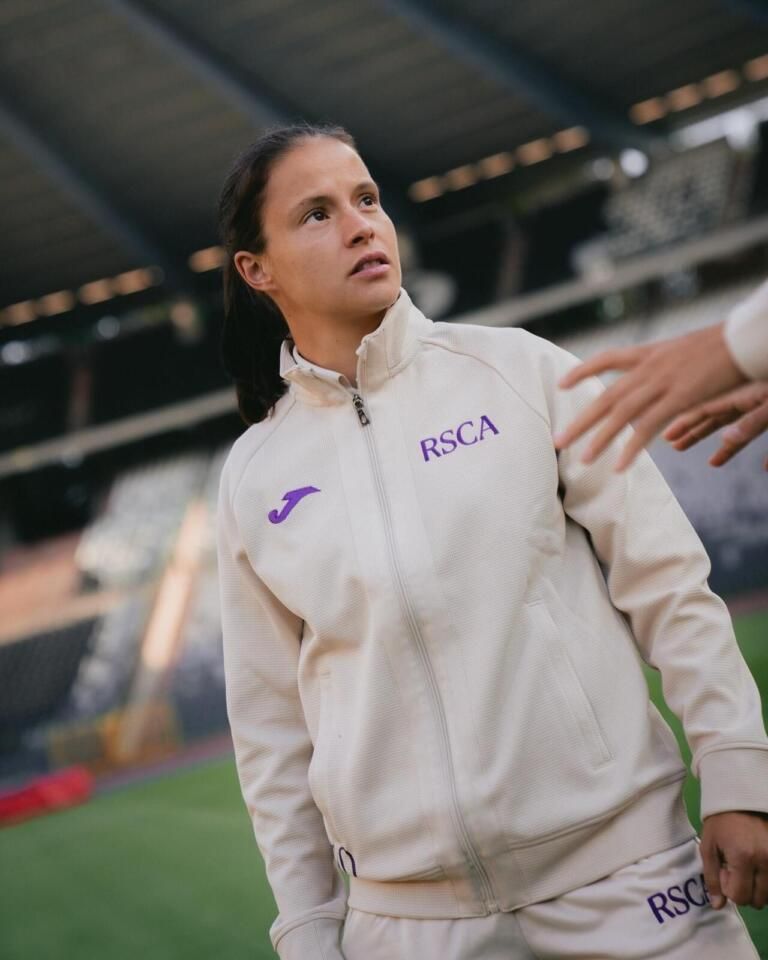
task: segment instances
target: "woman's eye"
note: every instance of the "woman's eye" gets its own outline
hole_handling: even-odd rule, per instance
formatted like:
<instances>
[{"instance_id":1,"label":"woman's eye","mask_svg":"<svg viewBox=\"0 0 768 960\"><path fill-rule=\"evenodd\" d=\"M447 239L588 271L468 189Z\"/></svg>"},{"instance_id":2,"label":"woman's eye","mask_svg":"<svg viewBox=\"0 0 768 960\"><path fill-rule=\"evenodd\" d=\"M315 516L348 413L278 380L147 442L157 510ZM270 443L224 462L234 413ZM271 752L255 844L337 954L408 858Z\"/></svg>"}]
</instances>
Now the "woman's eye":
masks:
<instances>
[{"instance_id":1,"label":"woman's eye","mask_svg":"<svg viewBox=\"0 0 768 960\"><path fill-rule=\"evenodd\" d=\"M367 200L371 200L375 206L376 203L377 205L378 200L377 199L374 195L369 194L364 196L362 199Z\"/></svg>"},{"instance_id":2,"label":"woman's eye","mask_svg":"<svg viewBox=\"0 0 768 960\"><path fill-rule=\"evenodd\" d=\"M305 222L309 221L310 219L315 217L316 213L325 216L324 210L318 209L312 211L308 214ZM314 222L319 222L318 220Z\"/></svg>"}]
</instances>

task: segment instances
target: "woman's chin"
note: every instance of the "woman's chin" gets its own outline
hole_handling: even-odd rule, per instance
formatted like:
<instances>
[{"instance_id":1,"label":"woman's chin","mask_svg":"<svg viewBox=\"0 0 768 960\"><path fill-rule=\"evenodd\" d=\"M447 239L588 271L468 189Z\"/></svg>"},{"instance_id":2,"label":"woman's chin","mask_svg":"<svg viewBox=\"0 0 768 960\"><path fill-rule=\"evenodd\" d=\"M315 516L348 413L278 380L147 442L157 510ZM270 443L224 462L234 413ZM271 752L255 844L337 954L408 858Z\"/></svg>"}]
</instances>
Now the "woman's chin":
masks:
<instances>
[{"instance_id":1,"label":"woman's chin","mask_svg":"<svg viewBox=\"0 0 768 960\"><path fill-rule=\"evenodd\" d=\"M357 302L364 303L368 309L386 309L397 299L401 285L399 273L391 269L387 274L378 278L362 281L357 284L354 293L354 298Z\"/></svg>"}]
</instances>

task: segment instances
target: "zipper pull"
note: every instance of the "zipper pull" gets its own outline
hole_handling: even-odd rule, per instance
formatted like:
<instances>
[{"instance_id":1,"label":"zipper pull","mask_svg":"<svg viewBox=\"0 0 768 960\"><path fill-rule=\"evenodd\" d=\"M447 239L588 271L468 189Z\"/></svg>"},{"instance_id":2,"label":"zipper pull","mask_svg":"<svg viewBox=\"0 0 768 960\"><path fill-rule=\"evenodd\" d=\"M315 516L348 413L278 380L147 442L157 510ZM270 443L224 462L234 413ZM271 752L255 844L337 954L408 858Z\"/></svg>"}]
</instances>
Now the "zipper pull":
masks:
<instances>
[{"instance_id":1,"label":"zipper pull","mask_svg":"<svg viewBox=\"0 0 768 960\"><path fill-rule=\"evenodd\" d=\"M363 401L359 394L355 393L353 395L353 402L360 421L362 426L369 425L370 420L366 413L363 403Z\"/></svg>"}]
</instances>

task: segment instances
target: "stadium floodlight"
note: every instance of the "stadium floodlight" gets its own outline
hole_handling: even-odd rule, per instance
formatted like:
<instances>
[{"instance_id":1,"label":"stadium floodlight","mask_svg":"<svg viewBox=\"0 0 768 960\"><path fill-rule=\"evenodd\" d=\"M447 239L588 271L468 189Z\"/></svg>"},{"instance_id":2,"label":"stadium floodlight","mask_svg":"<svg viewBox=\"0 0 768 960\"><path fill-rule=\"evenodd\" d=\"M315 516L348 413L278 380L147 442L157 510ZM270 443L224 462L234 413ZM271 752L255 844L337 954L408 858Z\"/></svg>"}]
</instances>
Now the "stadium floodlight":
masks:
<instances>
[{"instance_id":1,"label":"stadium floodlight","mask_svg":"<svg viewBox=\"0 0 768 960\"><path fill-rule=\"evenodd\" d=\"M4 345L0 351L0 357L6 365L17 365L26 362L31 359L31 351L28 344L22 341L10 341Z\"/></svg>"},{"instance_id":2,"label":"stadium floodlight","mask_svg":"<svg viewBox=\"0 0 768 960\"><path fill-rule=\"evenodd\" d=\"M768 120L768 97L763 97L749 103L717 113L703 120L697 121L679 128L671 133L670 140L675 147L685 149L696 147L725 137L734 149L743 149L751 147L757 140L757 129L760 123Z\"/></svg>"},{"instance_id":3,"label":"stadium floodlight","mask_svg":"<svg viewBox=\"0 0 768 960\"><path fill-rule=\"evenodd\" d=\"M102 339L107 340L112 339L118 335L120 331L120 322L116 316L108 315L100 318L96 325L96 331L98 336Z\"/></svg>"},{"instance_id":4,"label":"stadium floodlight","mask_svg":"<svg viewBox=\"0 0 768 960\"><path fill-rule=\"evenodd\" d=\"M725 135L728 142L735 150L747 150L757 145L758 139L758 122L755 116L747 109L741 109L730 112L723 118Z\"/></svg>"},{"instance_id":5,"label":"stadium floodlight","mask_svg":"<svg viewBox=\"0 0 768 960\"><path fill-rule=\"evenodd\" d=\"M648 170L649 162L647 155L641 151L634 149L626 149L620 152L619 163L623 171L628 177L637 178L643 175Z\"/></svg>"},{"instance_id":6,"label":"stadium floodlight","mask_svg":"<svg viewBox=\"0 0 768 960\"><path fill-rule=\"evenodd\" d=\"M608 157L599 157L591 161L589 168L593 178L600 181L607 181L611 179L614 173L615 168L613 160Z\"/></svg>"}]
</instances>

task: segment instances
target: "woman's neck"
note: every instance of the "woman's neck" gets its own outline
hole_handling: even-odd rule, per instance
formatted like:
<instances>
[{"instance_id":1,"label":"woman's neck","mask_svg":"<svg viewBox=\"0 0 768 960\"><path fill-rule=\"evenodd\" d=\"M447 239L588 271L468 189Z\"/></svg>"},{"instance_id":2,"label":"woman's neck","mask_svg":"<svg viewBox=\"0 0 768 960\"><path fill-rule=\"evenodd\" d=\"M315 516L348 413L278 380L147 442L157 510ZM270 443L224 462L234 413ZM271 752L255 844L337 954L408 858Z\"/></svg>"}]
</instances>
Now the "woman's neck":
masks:
<instances>
[{"instance_id":1,"label":"woman's neck","mask_svg":"<svg viewBox=\"0 0 768 960\"><path fill-rule=\"evenodd\" d=\"M383 318L385 310L374 316L362 319L359 323L351 323L342 327L336 324L332 329L320 323L304 325L290 324L292 338L301 356L308 361L317 365L343 374L353 386L357 386L357 350L363 337L377 329Z\"/></svg>"}]
</instances>

